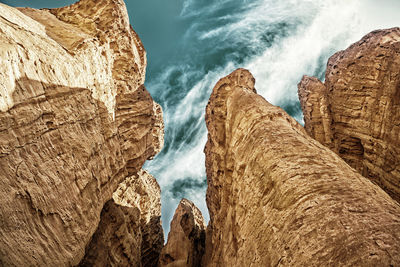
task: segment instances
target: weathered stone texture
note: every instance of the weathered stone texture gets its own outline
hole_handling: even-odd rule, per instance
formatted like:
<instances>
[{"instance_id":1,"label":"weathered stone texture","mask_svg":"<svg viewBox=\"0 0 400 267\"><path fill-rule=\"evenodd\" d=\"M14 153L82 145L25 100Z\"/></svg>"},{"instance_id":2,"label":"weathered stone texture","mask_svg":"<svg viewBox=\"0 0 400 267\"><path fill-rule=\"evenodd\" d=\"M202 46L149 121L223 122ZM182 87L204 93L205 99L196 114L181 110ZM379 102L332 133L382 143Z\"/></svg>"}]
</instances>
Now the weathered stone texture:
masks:
<instances>
[{"instance_id":1,"label":"weathered stone texture","mask_svg":"<svg viewBox=\"0 0 400 267\"><path fill-rule=\"evenodd\" d=\"M159 256L164 243L164 235L161 222L161 190L159 185L154 177L150 175L147 171L141 170L138 175L127 179L121 184L113 195L113 199L118 205L130 207L137 207L140 211L140 228L142 236L141 241L141 262L142 266L156 266L158 262Z\"/></svg>"},{"instance_id":2,"label":"weathered stone texture","mask_svg":"<svg viewBox=\"0 0 400 267\"><path fill-rule=\"evenodd\" d=\"M352 45L346 50L338 52L329 59L324 84L316 78L305 76L299 84L299 96L304 114L305 126L308 134L323 144L330 148L361 174L377 184L396 200L400 202L400 40L400 28L375 31L367 35L358 42Z\"/></svg>"},{"instance_id":3,"label":"weathered stone texture","mask_svg":"<svg viewBox=\"0 0 400 267\"><path fill-rule=\"evenodd\" d=\"M163 248L160 257L159 266L178 267L198 267L202 266L202 258L205 248L205 223L200 210L190 201L186 199L182 199L179 204L176 210L170 225L170 231L168 235L168 242Z\"/></svg>"},{"instance_id":4,"label":"weathered stone texture","mask_svg":"<svg viewBox=\"0 0 400 267\"><path fill-rule=\"evenodd\" d=\"M81 261L80 266L142 266L146 267L157 266L160 253L164 243L161 221L161 209L160 188L155 178L151 176L148 172L141 170L137 175L127 178L124 182L120 184L112 199L106 203L101 214L101 220L98 228L86 250L85 258Z\"/></svg>"},{"instance_id":5,"label":"weathered stone texture","mask_svg":"<svg viewBox=\"0 0 400 267\"><path fill-rule=\"evenodd\" d=\"M247 70L239 69L218 82L213 91L206 109L206 122L209 133L205 150L208 185L207 194L207 203L210 213L210 222L207 228L205 266L389 266L400 265L400 206L380 188L358 173L333 152L309 136L303 127L281 109L270 104L255 92L254 86L255 80Z\"/></svg>"},{"instance_id":6,"label":"weathered stone texture","mask_svg":"<svg viewBox=\"0 0 400 267\"><path fill-rule=\"evenodd\" d=\"M88 267L95 266L141 266L140 239L141 241L140 220L140 213L139 209L131 207L121 206L117 204L111 198L105 205L102 211L99 226L94 234L88 247L84 258L79 265Z\"/></svg>"},{"instance_id":7,"label":"weathered stone texture","mask_svg":"<svg viewBox=\"0 0 400 267\"><path fill-rule=\"evenodd\" d=\"M122 181L137 174L145 160L153 157L161 149L163 129L161 108L156 104L143 86L146 63L145 51L136 34L131 28L123 0L105 0L95 1L83 0L69 7L49 10L17 9L0 4L0 260L0 265L13 266L54 266L77 265L84 256L85 250L98 226L102 209ZM124 212L122 217L134 219L136 213ZM113 206L110 202L104 210L111 210Z\"/></svg>"}]
</instances>

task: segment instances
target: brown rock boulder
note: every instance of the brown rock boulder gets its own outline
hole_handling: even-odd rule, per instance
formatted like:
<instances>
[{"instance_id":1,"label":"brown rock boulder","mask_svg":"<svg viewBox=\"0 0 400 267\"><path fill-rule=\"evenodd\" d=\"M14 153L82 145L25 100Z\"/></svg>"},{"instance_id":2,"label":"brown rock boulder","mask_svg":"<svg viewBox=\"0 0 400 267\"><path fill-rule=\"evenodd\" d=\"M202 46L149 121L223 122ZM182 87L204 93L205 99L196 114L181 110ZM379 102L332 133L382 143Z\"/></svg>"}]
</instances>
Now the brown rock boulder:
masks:
<instances>
[{"instance_id":1,"label":"brown rock boulder","mask_svg":"<svg viewBox=\"0 0 400 267\"><path fill-rule=\"evenodd\" d=\"M394 266L400 265L400 206L380 188L348 166L340 157L310 137L300 125L280 108L270 104L262 97L256 94L254 77L246 70L239 69L219 81L213 90L206 111L206 122L209 133L205 150L208 185L207 194L207 203L210 213L210 222L207 229L206 252L204 258L206 266Z\"/></svg>"},{"instance_id":2,"label":"brown rock boulder","mask_svg":"<svg viewBox=\"0 0 400 267\"><path fill-rule=\"evenodd\" d=\"M131 29L126 8L122 0L105 0L95 1L83 0L71 6L52 10L16 9L0 4L0 197L0 265L13 266L63 266L78 265L84 255L85 250L98 226L102 209L122 181L137 174L145 160L154 156L161 148L163 131L161 110L143 86L146 63L145 51L135 32ZM137 215L123 214L133 219ZM104 210L111 209L109 203Z\"/></svg>"},{"instance_id":3,"label":"brown rock boulder","mask_svg":"<svg viewBox=\"0 0 400 267\"><path fill-rule=\"evenodd\" d=\"M200 210L190 201L186 199L182 199L179 204L176 210L170 225L170 231L168 235L168 241L162 250L160 257L159 266L178 267L200 267L205 247L205 225L203 217Z\"/></svg>"},{"instance_id":4,"label":"brown rock boulder","mask_svg":"<svg viewBox=\"0 0 400 267\"><path fill-rule=\"evenodd\" d=\"M308 134L331 149L361 174L377 184L396 200L400 202L400 77L399 73L400 65L400 28L375 31L367 35L358 42L352 45L346 50L338 52L329 59L324 83L320 82L317 78L305 76L299 84L299 96L304 115L305 127Z\"/></svg>"}]
</instances>

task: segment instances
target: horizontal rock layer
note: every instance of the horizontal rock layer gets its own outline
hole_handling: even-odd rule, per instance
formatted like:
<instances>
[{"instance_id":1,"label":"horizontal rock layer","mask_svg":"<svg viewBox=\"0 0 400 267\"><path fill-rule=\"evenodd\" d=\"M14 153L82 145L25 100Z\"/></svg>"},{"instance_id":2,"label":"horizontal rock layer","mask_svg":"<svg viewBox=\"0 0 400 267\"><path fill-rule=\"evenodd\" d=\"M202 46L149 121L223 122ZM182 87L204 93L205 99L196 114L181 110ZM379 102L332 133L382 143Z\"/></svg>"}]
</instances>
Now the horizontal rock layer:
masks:
<instances>
[{"instance_id":1,"label":"horizontal rock layer","mask_svg":"<svg viewBox=\"0 0 400 267\"><path fill-rule=\"evenodd\" d=\"M304 114L305 128L308 134L331 149L361 174L377 184L396 200L400 202L400 59L400 28L375 31L367 35L358 42L352 45L346 50L338 52L329 59L324 83L320 82L317 78L305 76L299 84L299 97Z\"/></svg>"},{"instance_id":2,"label":"horizontal rock layer","mask_svg":"<svg viewBox=\"0 0 400 267\"><path fill-rule=\"evenodd\" d=\"M139 39L130 26L126 8L122 0L107 0L95 1L83 0L71 6L53 10L16 9L0 4L0 208L0 265L13 266L55 266L78 265L84 255L85 250L98 226L103 205L112 198L113 193L122 181L137 174L145 160L151 158L160 150L163 140L162 111L143 86L146 63L145 51ZM137 218L137 212L131 213L121 209L120 216L131 219ZM114 204L109 201L104 211L113 209Z\"/></svg>"},{"instance_id":3,"label":"horizontal rock layer","mask_svg":"<svg viewBox=\"0 0 400 267\"><path fill-rule=\"evenodd\" d=\"M240 69L220 80L214 88L206 110L206 122L209 133L205 150L208 185L207 192L207 203L210 214L210 222L207 229L205 262L206 266L386 266L395 266L400 264L400 206L380 188L358 173L333 152L310 137L300 125L280 108L272 105L256 93L254 86L255 80L247 70Z\"/></svg>"}]
</instances>

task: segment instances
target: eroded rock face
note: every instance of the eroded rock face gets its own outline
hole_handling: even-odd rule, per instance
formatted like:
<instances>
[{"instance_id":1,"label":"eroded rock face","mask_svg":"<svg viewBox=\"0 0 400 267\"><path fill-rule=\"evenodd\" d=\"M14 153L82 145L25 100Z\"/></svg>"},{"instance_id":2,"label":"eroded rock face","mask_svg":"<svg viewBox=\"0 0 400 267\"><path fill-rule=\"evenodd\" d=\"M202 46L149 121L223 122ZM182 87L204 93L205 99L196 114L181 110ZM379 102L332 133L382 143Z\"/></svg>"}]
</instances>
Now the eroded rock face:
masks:
<instances>
[{"instance_id":1,"label":"eroded rock face","mask_svg":"<svg viewBox=\"0 0 400 267\"><path fill-rule=\"evenodd\" d=\"M299 96L304 115L305 125L308 134L331 149L361 174L377 184L396 200L400 202L400 58L400 27L391 29L375 31L367 35L358 42L343 51L338 52L329 59L324 83L320 82L317 78L305 76L299 84Z\"/></svg>"},{"instance_id":2,"label":"eroded rock face","mask_svg":"<svg viewBox=\"0 0 400 267\"><path fill-rule=\"evenodd\" d=\"M150 175L147 171L141 170L138 175L127 179L118 187L117 191L113 194L113 198L116 203L121 206L136 207L140 210L140 227L142 235L141 244L141 260L142 266L156 266L158 262L159 256L164 243L164 235L161 222L161 190L159 185L154 177Z\"/></svg>"},{"instance_id":3,"label":"eroded rock face","mask_svg":"<svg viewBox=\"0 0 400 267\"><path fill-rule=\"evenodd\" d=\"M164 242L161 221L161 209L160 188L155 178L146 171L142 170L136 175L128 178L120 184L112 199L106 203L101 214L101 220L98 228L86 250L85 257L80 264L80 266L142 266L146 267L157 266L160 253Z\"/></svg>"},{"instance_id":4,"label":"eroded rock face","mask_svg":"<svg viewBox=\"0 0 400 267\"><path fill-rule=\"evenodd\" d=\"M130 26L125 6L122 0L107 0L95 1L83 0L69 7L49 10L17 9L0 4L0 232L0 265L13 266L53 266L78 265L84 255L85 250L98 226L102 209L122 181L137 174L145 160L151 158L161 149L163 129L161 108L156 104L143 86L146 63L145 51L139 39ZM132 219L137 218L137 213L121 208L120 216ZM109 202L104 210L112 210L114 205Z\"/></svg>"},{"instance_id":5,"label":"eroded rock face","mask_svg":"<svg viewBox=\"0 0 400 267\"><path fill-rule=\"evenodd\" d=\"M206 121L209 134L205 150L208 185L207 194L207 203L210 213L210 222L207 229L206 252L204 258L206 266L358 266L395 266L400 264L400 206L380 188L358 173L333 152L310 137L300 125L280 108L272 105L256 93L253 76L246 70L239 69L218 82L213 91L206 109Z\"/></svg>"},{"instance_id":6,"label":"eroded rock face","mask_svg":"<svg viewBox=\"0 0 400 267\"><path fill-rule=\"evenodd\" d=\"M200 210L190 201L186 199L182 199L179 204L176 210L170 225L170 231L168 235L168 242L161 251L159 266L178 267L200 267L205 248L205 223Z\"/></svg>"},{"instance_id":7,"label":"eroded rock face","mask_svg":"<svg viewBox=\"0 0 400 267\"><path fill-rule=\"evenodd\" d=\"M140 218L140 212L138 208L122 206L117 204L111 198L105 205L102 211L99 226L94 234L88 247L84 258L79 265L88 267L95 266L141 266L141 254L140 245L141 241Z\"/></svg>"}]
</instances>

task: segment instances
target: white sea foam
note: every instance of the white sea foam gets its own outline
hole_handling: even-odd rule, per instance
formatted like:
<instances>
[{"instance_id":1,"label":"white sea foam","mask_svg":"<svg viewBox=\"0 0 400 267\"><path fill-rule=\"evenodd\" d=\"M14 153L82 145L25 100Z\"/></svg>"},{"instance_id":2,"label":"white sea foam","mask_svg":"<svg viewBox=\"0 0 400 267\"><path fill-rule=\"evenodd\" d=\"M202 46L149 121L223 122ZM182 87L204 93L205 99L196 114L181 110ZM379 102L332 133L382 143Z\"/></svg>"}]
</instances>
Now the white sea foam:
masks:
<instances>
[{"instance_id":1,"label":"white sea foam","mask_svg":"<svg viewBox=\"0 0 400 267\"><path fill-rule=\"evenodd\" d=\"M319 66L319 60L322 56L325 60L328 55L339 48L343 49L351 42L359 24L356 12L358 8L358 1L334 1L327 3L321 1L317 6L314 14L310 14L312 21L306 21L299 27L295 33L285 38L281 39L259 56L251 60L246 67L252 72L256 79L258 92L273 104L279 104L297 101L297 89L296 85L304 74L313 75L317 70ZM291 1L296 5L301 5L300 1ZM251 16L262 16L256 13ZM309 20L309 17L300 19Z\"/></svg>"}]
</instances>

